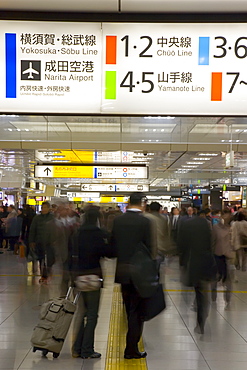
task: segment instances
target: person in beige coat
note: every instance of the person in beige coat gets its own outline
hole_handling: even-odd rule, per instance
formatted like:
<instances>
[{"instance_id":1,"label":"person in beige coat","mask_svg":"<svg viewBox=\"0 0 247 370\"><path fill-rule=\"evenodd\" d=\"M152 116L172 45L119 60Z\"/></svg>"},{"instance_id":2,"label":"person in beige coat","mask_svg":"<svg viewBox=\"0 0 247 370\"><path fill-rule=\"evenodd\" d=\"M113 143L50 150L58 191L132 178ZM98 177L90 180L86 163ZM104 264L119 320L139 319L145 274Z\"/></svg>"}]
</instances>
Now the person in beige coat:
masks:
<instances>
[{"instance_id":1,"label":"person in beige coat","mask_svg":"<svg viewBox=\"0 0 247 370\"><path fill-rule=\"evenodd\" d=\"M246 217L244 213L240 212L241 213L238 213L236 221L232 224L232 239L234 250L236 250L237 254L237 269L242 269L242 271L246 271L247 257L245 250L246 247L247 249L247 224Z\"/></svg>"},{"instance_id":2,"label":"person in beige coat","mask_svg":"<svg viewBox=\"0 0 247 370\"><path fill-rule=\"evenodd\" d=\"M157 202L152 202L150 205L150 213L145 213L145 217L147 217L151 222L151 232L152 240L151 238L152 252L153 258L157 260L158 267L163 260L164 262L164 257L169 251L171 244L167 218L161 215L162 206Z\"/></svg>"},{"instance_id":3,"label":"person in beige coat","mask_svg":"<svg viewBox=\"0 0 247 370\"><path fill-rule=\"evenodd\" d=\"M212 229L212 247L217 266L218 273L217 274L218 279L211 284L212 292L212 301L215 302L217 298L217 283L222 280L222 283L225 288L224 297L226 304L225 308L226 310L229 306L231 298L232 283L231 268L231 260L234 256L235 252L233 250L231 240L231 229L230 225L231 219L231 212L228 210L223 210L220 222L214 225Z\"/></svg>"}]
</instances>

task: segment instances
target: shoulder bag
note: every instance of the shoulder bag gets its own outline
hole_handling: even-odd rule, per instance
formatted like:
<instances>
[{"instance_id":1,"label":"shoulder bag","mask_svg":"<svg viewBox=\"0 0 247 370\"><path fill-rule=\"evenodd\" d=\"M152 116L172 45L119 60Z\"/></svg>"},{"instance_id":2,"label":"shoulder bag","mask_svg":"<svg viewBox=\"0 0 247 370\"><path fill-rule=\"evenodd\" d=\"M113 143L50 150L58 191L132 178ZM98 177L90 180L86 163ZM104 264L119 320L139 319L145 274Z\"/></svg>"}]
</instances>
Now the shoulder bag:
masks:
<instances>
[{"instance_id":1,"label":"shoulder bag","mask_svg":"<svg viewBox=\"0 0 247 370\"><path fill-rule=\"evenodd\" d=\"M85 292L94 291L100 289L102 285L103 279L101 278L97 275L93 274L88 274L90 275L85 275L77 276L76 280L75 281L76 288L80 291Z\"/></svg>"},{"instance_id":2,"label":"shoulder bag","mask_svg":"<svg viewBox=\"0 0 247 370\"><path fill-rule=\"evenodd\" d=\"M145 243L139 242L136 248L136 251L132 257L130 261L130 271L131 279L137 291L142 298L146 298L150 297L154 294L158 287L159 283L159 276L158 269L156 261L152 259L151 253L148 249L144 244Z\"/></svg>"}]
</instances>

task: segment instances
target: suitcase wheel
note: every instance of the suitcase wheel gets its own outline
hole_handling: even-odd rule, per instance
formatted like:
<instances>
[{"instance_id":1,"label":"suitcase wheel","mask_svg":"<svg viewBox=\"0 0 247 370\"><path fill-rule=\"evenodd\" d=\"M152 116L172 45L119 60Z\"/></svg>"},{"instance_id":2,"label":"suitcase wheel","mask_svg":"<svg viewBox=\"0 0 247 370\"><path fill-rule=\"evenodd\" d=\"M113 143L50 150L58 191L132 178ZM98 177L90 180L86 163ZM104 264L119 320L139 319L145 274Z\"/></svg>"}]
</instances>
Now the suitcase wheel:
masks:
<instances>
[{"instance_id":1,"label":"suitcase wheel","mask_svg":"<svg viewBox=\"0 0 247 370\"><path fill-rule=\"evenodd\" d=\"M38 347L33 347L33 352L36 352L37 348Z\"/></svg>"},{"instance_id":2,"label":"suitcase wheel","mask_svg":"<svg viewBox=\"0 0 247 370\"><path fill-rule=\"evenodd\" d=\"M45 349L43 350L42 351L42 355L45 356L47 355L49 351Z\"/></svg>"},{"instance_id":3,"label":"suitcase wheel","mask_svg":"<svg viewBox=\"0 0 247 370\"><path fill-rule=\"evenodd\" d=\"M54 351L53 356L53 358L58 358L60 353L55 353Z\"/></svg>"}]
</instances>

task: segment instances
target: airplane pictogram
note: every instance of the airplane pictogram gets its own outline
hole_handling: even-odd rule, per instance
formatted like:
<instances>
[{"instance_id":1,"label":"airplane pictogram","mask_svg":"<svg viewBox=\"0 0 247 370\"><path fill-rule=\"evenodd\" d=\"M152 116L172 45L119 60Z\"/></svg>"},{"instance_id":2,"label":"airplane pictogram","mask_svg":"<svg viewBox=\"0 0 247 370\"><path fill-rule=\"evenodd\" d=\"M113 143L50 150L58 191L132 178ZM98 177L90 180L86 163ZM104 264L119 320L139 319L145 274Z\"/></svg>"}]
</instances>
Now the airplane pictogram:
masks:
<instances>
[{"instance_id":1,"label":"airplane pictogram","mask_svg":"<svg viewBox=\"0 0 247 370\"><path fill-rule=\"evenodd\" d=\"M23 71L22 70L22 74L27 74L28 72L28 79L34 79L33 73L34 74L39 74L39 71L35 70L33 67L33 63L31 62L29 62L29 68Z\"/></svg>"}]
</instances>

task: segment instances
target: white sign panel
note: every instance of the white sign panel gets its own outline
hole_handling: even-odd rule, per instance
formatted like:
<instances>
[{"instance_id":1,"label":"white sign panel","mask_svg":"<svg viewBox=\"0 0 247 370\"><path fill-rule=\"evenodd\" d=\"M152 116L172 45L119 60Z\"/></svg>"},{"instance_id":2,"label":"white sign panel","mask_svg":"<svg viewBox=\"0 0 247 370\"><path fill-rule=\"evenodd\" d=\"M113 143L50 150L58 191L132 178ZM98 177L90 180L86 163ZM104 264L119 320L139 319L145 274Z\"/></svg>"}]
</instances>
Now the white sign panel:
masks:
<instances>
[{"instance_id":1,"label":"white sign panel","mask_svg":"<svg viewBox=\"0 0 247 370\"><path fill-rule=\"evenodd\" d=\"M158 114L211 115L247 115L247 71L246 67L247 53L247 24L241 24L163 24L125 23L115 24L103 23L103 58L105 62L103 74L105 89L102 89L102 111L106 113Z\"/></svg>"},{"instance_id":2,"label":"white sign panel","mask_svg":"<svg viewBox=\"0 0 247 370\"><path fill-rule=\"evenodd\" d=\"M81 190L84 191L101 191L99 192L115 191L115 184L81 184Z\"/></svg>"},{"instance_id":3,"label":"white sign panel","mask_svg":"<svg viewBox=\"0 0 247 370\"><path fill-rule=\"evenodd\" d=\"M96 113L100 111L101 93L101 23L41 22L0 21L0 48L1 52L0 61L1 72L0 77L0 109L5 112L72 113L79 113L88 112Z\"/></svg>"},{"instance_id":4,"label":"white sign panel","mask_svg":"<svg viewBox=\"0 0 247 370\"><path fill-rule=\"evenodd\" d=\"M126 192L134 192L139 191L148 192L149 190L149 185L142 184L138 185L134 184L81 184L81 190L84 191L91 191L110 192L108 191L119 192L123 191Z\"/></svg>"},{"instance_id":5,"label":"white sign panel","mask_svg":"<svg viewBox=\"0 0 247 370\"><path fill-rule=\"evenodd\" d=\"M112 166L106 166L108 167L101 166L97 166L99 167L94 167L94 178L103 178L107 179L107 178L111 179L116 178L123 178L127 179L132 178L130 179L141 178L148 178L148 167L135 167L125 166L127 167L121 166L116 167Z\"/></svg>"},{"instance_id":6,"label":"white sign panel","mask_svg":"<svg viewBox=\"0 0 247 370\"><path fill-rule=\"evenodd\" d=\"M137 192L139 191L144 192L148 192L149 190L149 185L141 184L137 185L133 184L118 184L116 185L116 189L115 191L133 192Z\"/></svg>"},{"instance_id":7,"label":"white sign panel","mask_svg":"<svg viewBox=\"0 0 247 370\"><path fill-rule=\"evenodd\" d=\"M67 197L72 198L76 197L77 198L81 197L86 198L84 197L89 198L98 198L100 197L100 193L94 192L96 193L84 192L67 192Z\"/></svg>"}]
</instances>

